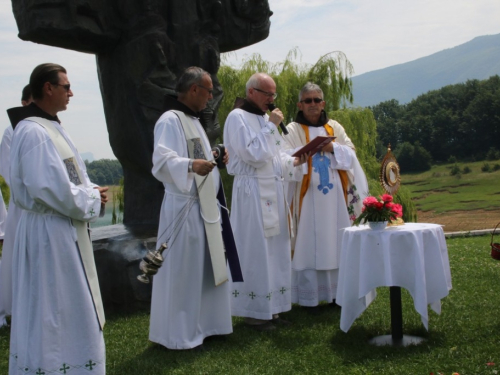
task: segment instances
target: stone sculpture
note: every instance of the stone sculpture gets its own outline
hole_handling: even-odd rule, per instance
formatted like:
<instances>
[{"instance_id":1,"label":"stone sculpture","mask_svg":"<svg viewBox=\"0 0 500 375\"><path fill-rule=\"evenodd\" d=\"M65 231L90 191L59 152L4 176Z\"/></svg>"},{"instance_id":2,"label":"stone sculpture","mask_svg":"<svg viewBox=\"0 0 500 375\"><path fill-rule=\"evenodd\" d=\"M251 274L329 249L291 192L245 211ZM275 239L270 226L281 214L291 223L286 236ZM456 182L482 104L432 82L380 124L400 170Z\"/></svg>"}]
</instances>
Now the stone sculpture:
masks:
<instances>
[{"instance_id":1,"label":"stone sculpture","mask_svg":"<svg viewBox=\"0 0 500 375\"><path fill-rule=\"evenodd\" d=\"M114 153L123 166L125 181L125 203L124 222L128 227L156 229L163 195L163 186L151 175L154 125L162 113L169 109L169 103L173 98L176 79L185 68L193 65L202 67L211 74L214 85L214 97L208 109L202 114L203 124L212 143L221 135L216 113L223 94L216 75L220 64L220 53L235 50L265 39L269 32L271 11L267 0L42 0L12 0L13 10L21 39L38 43L95 54L110 143Z\"/></svg>"}]
</instances>

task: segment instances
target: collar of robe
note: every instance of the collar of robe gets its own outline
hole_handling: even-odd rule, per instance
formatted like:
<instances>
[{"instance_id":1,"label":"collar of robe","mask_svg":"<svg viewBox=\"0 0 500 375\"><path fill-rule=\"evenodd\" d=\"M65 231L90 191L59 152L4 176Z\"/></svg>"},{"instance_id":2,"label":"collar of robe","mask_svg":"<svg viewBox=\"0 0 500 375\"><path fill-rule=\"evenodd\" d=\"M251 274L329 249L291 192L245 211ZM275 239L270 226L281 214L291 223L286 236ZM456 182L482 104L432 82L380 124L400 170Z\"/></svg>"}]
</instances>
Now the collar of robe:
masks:
<instances>
[{"instance_id":1,"label":"collar of robe","mask_svg":"<svg viewBox=\"0 0 500 375\"><path fill-rule=\"evenodd\" d=\"M61 123L57 116L53 116L49 114L44 111L33 102L28 105L29 106L16 107L8 109L7 111L11 124L14 129L20 121L30 117L40 117L51 121L55 121Z\"/></svg>"},{"instance_id":2,"label":"collar of robe","mask_svg":"<svg viewBox=\"0 0 500 375\"><path fill-rule=\"evenodd\" d=\"M295 122L305 125L313 127L321 127L328 123L329 119L324 110L322 110L318 122L314 124L308 121L303 114L303 111L299 111L295 119Z\"/></svg>"},{"instance_id":3,"label":"collar of robe","mask_svg":"<svg viewBox=\"0 0 500 375\"><path fill-rule=\"evenodd\" d=\"M183 112L187 115L198 118L200 118L200 113L194 111L184 104L180 102L177 98L173 96L167 95L165 98L165 103L168 110L178 110Z\"/></svg>"},{"instance_id":4,"label":"collar of robe","mask_svg":"<svg viewBox=\"0 0 500 375\"><path fill-rule=\"evenodd\" d=\"M237 104L239 104L235 102L235 108L239 108L245 111L256 115L262 116L266 113L260 109L246 99L245 99L241 102L240 103L238 107Z\"/></svg>"}]
</instances>

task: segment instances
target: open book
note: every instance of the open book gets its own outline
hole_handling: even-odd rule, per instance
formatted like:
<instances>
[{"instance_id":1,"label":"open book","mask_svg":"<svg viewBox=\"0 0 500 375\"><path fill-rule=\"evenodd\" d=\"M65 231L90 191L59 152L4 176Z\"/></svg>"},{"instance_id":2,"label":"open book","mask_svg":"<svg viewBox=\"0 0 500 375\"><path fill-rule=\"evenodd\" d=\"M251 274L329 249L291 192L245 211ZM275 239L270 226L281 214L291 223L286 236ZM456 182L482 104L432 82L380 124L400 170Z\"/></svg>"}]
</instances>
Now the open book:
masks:
<instances>
[{"instance_id":1,"label":"open book","mask_svg":"<svg viewBox=\"0 0 500 375\"><path fill-rule=\"evenodd\" d=\"M336 137L332 136L317 136L307 144L300 149L295 152L292 156L296 157L300 157L302 154L306 153L311 152L311 156L318 152L319 151L325 146L329 143L333 141Z\"/></svg>"}]
</instances>

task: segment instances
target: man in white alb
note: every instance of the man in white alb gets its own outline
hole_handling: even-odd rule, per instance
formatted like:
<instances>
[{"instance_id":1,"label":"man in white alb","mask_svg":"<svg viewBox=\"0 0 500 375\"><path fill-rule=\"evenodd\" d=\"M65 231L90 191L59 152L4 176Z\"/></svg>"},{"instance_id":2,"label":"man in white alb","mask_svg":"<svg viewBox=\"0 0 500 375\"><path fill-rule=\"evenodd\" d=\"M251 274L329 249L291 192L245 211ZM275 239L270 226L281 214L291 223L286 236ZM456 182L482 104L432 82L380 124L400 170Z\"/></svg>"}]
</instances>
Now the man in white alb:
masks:
<instances>
[{"instance_id":1,"label":"man in white alb","mask_svg":"<svg viewBox=\"0 0 500 375\"><path fill-rule=\"evenodd\" d=\"M231 211L231 220L242 267L244 282L231 284L232 315L244 317L247 324L258 330L265 331L275 329L275 324L288 323L277 314L291 310L291 254L288 221L288 209L285 199L285 181L301 180L304 172L303 167L296 167L305 162L307 154L301 159L295 158L282 151L284 141L277 127L283 119L283 113L278 109L274 109L268 116L266 113L276 97L276 84L271 77L263 73L255 73L248 81L246 87L246 98L241 108L236 108L228 115L224 128L224 142L229 151L230 159L227 167L228 173L234 175Z\"/></svg>"},{"instance_id":2,"label":"man in white alb","mask_svg":"<svg viewBox=\"0 0 500 375\"><path fill-rule=\"evenodd\" d=\"M308 172L301 181L290 187L294 197L290 199L295 235L292 239L292 302L303 306L312 307L312 311L317 311L320 302L334 303L336 296L340 253L339 230L351 225L351 221L360 213L361 204L368 191L366 177L357 159L354 146L344 129L339 123L328 118L324 110L323 92L317 84L307 83L299 92L298 113L295 121L287 125L289 135L285 136L286 147L294 152L318 136L335 136L336 138L308 160Z\"/></svg>"},{"instance_id":3,"label":"man in white alb","mask_svg":"<svg viewBox=\"0 0 500 375\"><path fill-rule=\"evenodd\" d=\"M156 123L154 132L153 175L164 184L165 194L161 209L157 242L158 248L165 242L169 248L163 253L164 261L153 281L149 340L171 349L186 349L201 348L205 337L232 333L228 278L226 266L226 255L233 278L240 279L241 275L228 216L219 172L213 162L213 156L208 138L199 119L199 112L203 110L212 96L213 86L210 74L198 67L189 67L180 77L176 87L177 99L172 99L169 105L172 109L164 113Z\"/></svg>"},{"instance_id":4,"label":"man in white alb","mask_svg":"<svg viewBox=\"0 0 500 375\"><path fill-rule=\"evenodd\" d=\"M98 187L89 181L83 161L57 116L59 111L64 111L73 95L66 71L61 65L47 63L37 66L31 74L30 81L34 102L28 106L10 109L9 116L16 125L12 139L10 172L11 194L16 205L22 208L13 250L12 272L13 296L9 370L9 375L20 374L65 373L78 374L105 374L105 348L102 329L105 321L91 242L89 237L88 223L97 219L104 207L107 188Z\"/></svg>"}]
</instances>

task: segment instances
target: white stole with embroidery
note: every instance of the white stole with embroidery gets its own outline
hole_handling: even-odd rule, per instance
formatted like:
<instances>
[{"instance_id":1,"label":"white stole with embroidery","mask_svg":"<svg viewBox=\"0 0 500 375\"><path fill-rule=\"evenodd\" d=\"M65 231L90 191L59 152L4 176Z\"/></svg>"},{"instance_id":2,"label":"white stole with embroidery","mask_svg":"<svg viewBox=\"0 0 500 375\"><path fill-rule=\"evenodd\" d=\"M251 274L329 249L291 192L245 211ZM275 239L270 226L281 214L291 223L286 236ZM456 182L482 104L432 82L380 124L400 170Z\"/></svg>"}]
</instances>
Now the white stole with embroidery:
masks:
<instances>
[{"instance_id":1,"label":"white stole with embroidery","mask_svg":"<svg viewBox=\"0 0 500 375\"><path fill-rule=\"evenodd\" d=\"M201 210L200 211L204 224L211 260L215 283L216 286L228 281L226 265L225 250L221 231L220 212L218 207L213 174L209 173L207 176L201 176L195 173L194 177L198 190ZM182 111L172 110L179 118L182 125L187 142L189 158L213 160L211 150L206 149L196 126ZM203 182L202 189L199 188Z\"/></svg>"}]
</instances>

